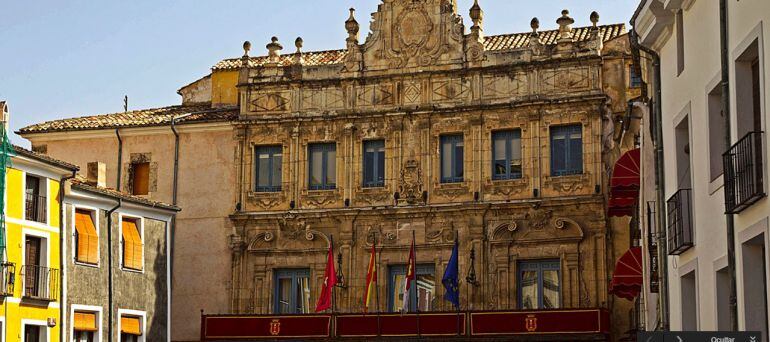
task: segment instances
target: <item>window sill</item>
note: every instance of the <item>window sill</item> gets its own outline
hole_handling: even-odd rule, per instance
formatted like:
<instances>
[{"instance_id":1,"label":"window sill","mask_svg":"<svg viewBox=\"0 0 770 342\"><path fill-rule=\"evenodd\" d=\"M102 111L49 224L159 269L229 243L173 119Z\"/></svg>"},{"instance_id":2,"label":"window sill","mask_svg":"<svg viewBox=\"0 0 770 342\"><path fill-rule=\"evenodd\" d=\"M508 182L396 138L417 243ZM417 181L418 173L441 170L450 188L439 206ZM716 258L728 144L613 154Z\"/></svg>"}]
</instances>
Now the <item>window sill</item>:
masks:
<instances>
[{"instance_id":1,"label":"window sill","mask_svg":"<svg viewBox=\"0 0 770 342\"><path fill-rule=\"evenodd\" d=\"M100 266L97 262L97 264L88 263L75 260L73 263L74 265L86 267L91 268L96 268L96 269L100 268Z\"/></svg>"},{"instance_id":2,"label":"window sill","mask_svg":"<svg viewBox=\"0 0 770 342\"><path fill-rule=\"evenodd\" d=\"M121 269L122 271L130 273L143 274L145 273L144 270L141 270L124 267L121 267Z\"/></svg>"}]
</instances>

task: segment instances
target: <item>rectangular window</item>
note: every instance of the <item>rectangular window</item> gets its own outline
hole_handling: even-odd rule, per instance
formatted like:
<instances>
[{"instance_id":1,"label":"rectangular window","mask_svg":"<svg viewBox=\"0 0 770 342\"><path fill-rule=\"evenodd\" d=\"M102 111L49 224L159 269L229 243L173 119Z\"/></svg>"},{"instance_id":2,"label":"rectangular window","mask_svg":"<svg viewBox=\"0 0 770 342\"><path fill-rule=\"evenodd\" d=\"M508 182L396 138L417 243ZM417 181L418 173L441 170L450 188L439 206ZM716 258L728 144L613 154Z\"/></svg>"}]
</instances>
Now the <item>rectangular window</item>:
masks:
<instances>
[{"instance_id":1,"label":"rectangular window","mask_svg":"<svg viewBox=\"0 0 770 342\"><path fill-rule=\"evenodd\" d=\"M456 183L463 182L464 171L463 167L464 153L463 134L456 134L454 135L445 135L440 137L441 181L443 183Z\"/></svg>"},{"instance_id":2,"label":"rectangular window","mask_svg":"<svg viewBox=\"0 0 770 342\"><path fill-rule=\"evenodd\" d=\"M255 149L255 192L281 192L282 168L282 146L257 146Z\"/></svg>"},{"instance_id":3,"label":"rectangular window","mask_svg":"<svg viewBox=\"0 0 770 342\"><path fill-rule=\"evenodd\" d=\"M414 312L419 307L420 312L432 311L436 292L436 282L434 265L416 265L416 281L410 286L409 301L409 311ZM389 267L389 282L388 286L389 290L388 297L389 307L391 312L400 312L403 308L403 296L405 288L406 265L394 265Z\"/></svg>"},{"instance_id":4,"label":"rectangular window","mask_svg":"<svg viewBox=\"0 0 770 342\"><path fill-rule=\"evenodd\" d=\"M308 155L309 165L308 169L309 179L309 190L330 190L336 188L336 143L317 143L315 144L310 144L308 148Z\"/></svg>"},{"instance_id":5,"label":"rectangular window","mask_svg":"<svg viewBox=\"0 0 770 342\"><path fill-rule=\"evenodd\" d=\"M555 177L560 176L580 174L583 172L582 129L581 125L556 126L550 127L551 139L551 175Z\"/></svg>"},{"instance_id":6,"label":"rectangular window","mask_svg":"<svg viewBox=\"0 0 770 342\"><path fill-rule=\"evenodd\" d=\"M710 180L714 180L723 174L723 162L722 155L725 150L724 136L725 128L725 122L722 110L722 96L721 85L718 85L709 92L707 96L709 135L709 147L710 169Z\"/></svg>"},{"instance_id":7,"label":"rectangular window","mask_svg":"<svg viewBox=\"0 0 770 342\"><path fill-rule=\"evenodd\" d=\"M504 131L493 132L492 137L493 171L493 179L498 180L518 179L522 177L522 169L521 130L508 130Z\"/></svg>"},{"instance_id":8,"label":"rectangular window","mask_svg":"<svg viewBox=\"0 0 770 342\"><path fill-rule=\"evenodd\" d=\"M143 268L143 242L140 227L140 220L127 218L123 217L121 225L123 244L123 268L141 271Z\"/></svg>"},{"instance_id":9,"label":"rectangular window","mask_svg":"<svg viewBox=\"0 0 770 342\"><path fill-rule=\"evenodd\" d=\"M630 65L629 68L629 86L633 88L637 88L642 86L642 79L638 72L637 74L637 69L634 65Z\"/></svg>"},{"instance_id":10,"label":"rectangular window","mask_svg":"<svg viewBox=\"0 0 770 342\"><path fill-rule=\"evenodd\" d=\"M683 10L677 10L675 17L676 36L677 56L677 76L679 76L683 71L685 67L685 59L684 38L683 15Z\"/></svg>"},{"instance_id":11,"label":"rectangular window","mask_svg":"<svg viewBox=\"0 0 770 342\"><path fill-rule=\"evenodd\" d=\"M89 210L77 209L75 212L75 249L76 247L75 260L78 262L97 265L99 259L98 250L98 243L99 243L97 231L94 222L94 212Z\"/></svg>"},{"instance_id":12,"label":"rectangular window","mask_svg":"<svg viewBox=\"0 0 770 342\"><path fill-rule=\"evenodd\" d=\"M524 310L539 309L551 309L560 308L560 261L555 259L554 260L522 261L518 262L518 280L519 308Z\"/></svg>"},{"instance_id":13,"label":"rectangular window","mask_svg":"<svg viewBox=\"0 0 770 342\"><path fill-rule=\"evenodd\" d=\"M758 132L763 131L762 126L762 96L763 92L760 81L762 72L759 51L759 42L755 39L741 54L735 61L735 78L736 114L738 134L734 141L742 138L751 132Z\"/></svg>"},{"instance_id":14,"label":"rectangular window","mask_svg":"<svg viewBox=\"0 0 770 342\"><path fill-rule=\"evenodd\" d=\"M136 342L143 341L142 337L143 335L142 318L138 316L120 315L120 325L121 342Z\"/></svg>"},{"instance_id":15,"label":"rectangular window","mask_svg":"<svg viewBox=\"0 0 770 342\"><path fill-rule=\"evenodd\" d=\"M95 342L95 335L98 330L97 327L97 312L75 311L73 318L73 341L78 342Z\"/></svg>"},{"instance_id":16,"label":"rectangular window","mask_svg":"<svg viewBox=\"0 0 770 342\"><path fill-rule=\"evenodd\" d=\"M149 195L150 162L142 162L140 163L131 163L131 187L133 195Z\"/></svg>"},{"instance_id":17,"label":"rectangular window","mask_svg":"<svg viewBox=\"0 0 770 342\"><path fill-rule=\"evenodd\" d=\"M280 269L275 271L274 284L274 314L305 314L311 312L310 291L310 269Z\"/></svg>"},{"instance_id":18,"label":"rectangular window","mask_svg":"<svg viewBox=\"0 0 770 342\"><path fill-rule=\"evenodd\" d=\"M41 342L48 341L48 330L46 326L26 323L24 326L24 335L23 342Z\"/></svg>"},{"instance_id":19,"label":"rectangular window","mask_svg":"<svg viewBox=\"0 0 770 342\"><path fill-rule=\"evenodd\" d=\"M45 179L28 174L25 179L25 216L26 220L44 223L47 223L47 199L45 195Z\"/></svg>"},{"instance_id":20,"label":"rectangular window","mask_svg":"<svg viewBox=\"0 0 770 342\"><path fill-rule=\"evenodd\" d=\"M363 177L363 187L383 187L385 184L385 140L372 140L370 141L364 141L363 162L363 168L364 172Z\"/></svg>"}]
</instances>

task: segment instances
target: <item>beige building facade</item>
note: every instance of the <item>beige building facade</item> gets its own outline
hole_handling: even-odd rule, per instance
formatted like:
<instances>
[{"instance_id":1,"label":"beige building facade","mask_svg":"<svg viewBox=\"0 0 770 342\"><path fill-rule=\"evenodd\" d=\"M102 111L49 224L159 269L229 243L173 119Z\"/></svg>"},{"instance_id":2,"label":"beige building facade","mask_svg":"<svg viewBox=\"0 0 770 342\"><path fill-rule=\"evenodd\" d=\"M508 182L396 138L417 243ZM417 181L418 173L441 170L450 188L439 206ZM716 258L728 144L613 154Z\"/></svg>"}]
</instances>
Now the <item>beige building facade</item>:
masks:
<instances>
[{"instance_id":1,"label":"beige building facade","mask_svg":"<svg viewBox=\"0 0 770 342\"><path fill-rule=\"evenodd\" d=\"M660 300L657 294L647 293L646 327L650 330L667 326L674 330L731 330L730 303L731 275L729 271L728 228L726 212L734 219L735 279L738 329L768 332L767 275L768 216L770 205L766 198L767 182L766 100L770 94L766 86L768 39L767 26L770 9L765 1L726 1L726 42L729 90L728 127L722 105L723 95L720 44L720 1L665 1L649 0L641 2L633 23L642 45L659 55L662 97L655 95L653 101L660 104L662 133L659 142L665 151L663 162L666 206L665 227L654 228L653 234L662 241L657 245L666 249L668 269L661 269L660 279L669 281L662 289L669 293ZM647 157L643 166L645 179L654 180L653 140L645 139ZM647 60L646 78L653 94L653 54L642 53ZM656 201L650 186L642 202ZM730 134L730 144L725 143L726 131ZM650 273L646 277L649 285Z\"/></svg>"},{"instance_id":2,"label":"beige building facade","mask_svg":"<svg viewBox=\"0 0 770 342\"><path fill-rule=\"evenodd\" d=\"M344 286L336 292L337 311L360 313L369 254L372 243L381 248L378 289L379 310L387 312L402 306L400 285L413 235L417 249L418 300L409 305L422 311L450 310L440 280L456 239L460 242L461 302L464 310L578 308L605 308L612 311L613 336L627 332L633 303L609 295L608 286L615 260L632 245L627 219L609 219L605 213L609 172L616 158L633 144L617 139L628 100L639 95L639 89L631 87L631 50L623 25L598 25L598 15L591 15L590 26L575 28L567 10L557 19L558 30L540 30L538 20L532 22L532 32L485 37L482 12L477 3L470 11L471 25L467 30L454 1L384 1L373 15L372 33L362 42L354 11L344 26L349 33L345 49L304 53L301 39L296 39L294 53L281 54L283 47L277 38L267 45L267 56L250 57L251 43L244 44L244 57L218 62L211 74L182 88L183 106L62 120L26 127L19 132L39 151L83 165L99 160L107 165L107 185L182 208L172 229L172 340L197 340L201 310L210 313L264 314L312 312L322 282L328 246L333 239Z\"/></svg>"}]
</instances>

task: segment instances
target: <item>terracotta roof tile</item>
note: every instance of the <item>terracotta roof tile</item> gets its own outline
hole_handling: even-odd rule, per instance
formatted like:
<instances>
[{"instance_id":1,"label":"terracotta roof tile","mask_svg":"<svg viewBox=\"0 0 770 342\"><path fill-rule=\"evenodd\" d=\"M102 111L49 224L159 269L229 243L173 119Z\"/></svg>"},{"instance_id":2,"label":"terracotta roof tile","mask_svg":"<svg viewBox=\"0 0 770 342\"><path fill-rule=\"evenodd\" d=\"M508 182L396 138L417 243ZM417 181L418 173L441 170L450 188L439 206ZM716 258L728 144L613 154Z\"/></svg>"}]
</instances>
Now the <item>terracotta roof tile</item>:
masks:
<instances>
[{"instance_id":1,"label":"terracotta roof tile","mask_svg":"<svg viewBox=\"0 0 770 342\"><path fill-rule=\"evenodd\" d=\"M70 170L75 171L79 170L79 167L73 164L50 157L46 155L28 150L22 147L16 145L12 145L14 152L18 155L24 156L30 158L52 165L66 169Z\"/></svg>"},{"instance_id":2,"label":"terracotta roof tile","mask_svg":"<svg viewBox=\"0 0 770 342\"><path fill-rule=\"evenodd\" d=\"M68 131L78 131L96 129L122 128L167 125L171 123L172 118L187 114L191 115L178 120L177 124L230 121L237 118L239 111L237 107L212 108L209 104L174 106L117 113L88 116L49 121L21 128L17 133L22 134Z\"/></svg>"},{"instance_id":3,"label":"terracotta roof tile","mask_svg":"<svg viewBox=\"0 0 770 342\"><path fill-rule=\"evenodd\" d=\"M497 51L517 49L525 47L529 44L530 32L520 33L486 36L484 41L484 45L487 51ZM341 50L313 51L303 53L304 65L309 66L315 66L334 65L342 63L347 54L347 50ZM614 24L612 25L603 25L599 26L600 34L605 42L615 38L625 33L625 24ZM241 58L224 59L212 67L212 70L238 70L241 66ZM574 41L579 42L586 41L590 36L591 27L581 27L573 29ZM541 40L547 45L556 44L558 36L558 30L540 31ZM267 56L259 56L249 58L249 67L255 67L262 66L267 60ZM296 54L281 55L279 65L283 66L292 65Z\"/></svg>"},{"instance_id":4,"label":"terracotta roof tile","mask_svg":"<svg viewBox=\"0 0 770 342\"><path fill-rule=\"evenodd\" d=\"M73 187L86 191L104 195L147 206L152 207L175 211L181 211L179 207L169 204L157 201L153 201L142 197L132 195L109 188L99 187L89 184L80 175L76 178L71 180Z\"/></svg>"}]
</instances>

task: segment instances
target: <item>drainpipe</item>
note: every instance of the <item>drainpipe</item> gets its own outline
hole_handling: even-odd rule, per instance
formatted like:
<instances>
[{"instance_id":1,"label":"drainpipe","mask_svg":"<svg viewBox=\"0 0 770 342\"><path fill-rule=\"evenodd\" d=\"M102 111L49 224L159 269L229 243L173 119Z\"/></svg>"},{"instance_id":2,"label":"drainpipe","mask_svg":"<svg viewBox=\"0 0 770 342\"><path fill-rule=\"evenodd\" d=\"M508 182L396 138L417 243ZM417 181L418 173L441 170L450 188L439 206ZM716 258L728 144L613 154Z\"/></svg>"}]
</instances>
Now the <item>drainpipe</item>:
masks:
<instances>
[{"instance_id":1,"label":"drainpipe","mask_svg":"<svg viewBox=\"0 0 770 342\"><path fill-rule=\"evenodd\" d=\"M123 143L122 138L119 131L119 127L115 129L116 136L118 140L118 153L117 172L117 176L116 189L119 193L121 191L121 187L122 165L122 159Z\"/></svg>"},{"instance_id":2,"label":"drainpipe","mask_svg":"<svg viewBox=\"0 0 770 342\"><path fill-rule=\"evenodd\" d=\"M66 313L66 300L65 296L66 278L65 246L66 246L65 236L64 217L65 206L64 201L64 186L67 181L76 178L77 170L73 170L71 175L61 178L60 183L60 188L58 196L59 206L59 224L60 232L59 236L60 242L60 246L59 251L61 276L60 287L59 291L61 304L59 312L59 321L60 325L66 326L64 322L66 318L65 311ZM60 329L60 341L65 341L64 337L65 333L64 329Z\"/></svg>"},{"instance_id":3,"label":"drainpipe","mask_svg":"<svg viewBox=\"0 0 770 342\"><path fill-rule=\"evenodd\" d=\"M108 324L109 341L114 341L113 330L113 276L112 247L112 214L122 206L122 199L118 198L118 202L116 206L111 209L107 212L107 233L108 249L107 247L108 255Z\"/></svg>"},{"instance_id":4,"label":"drainpipe","mask_svg":"<svg viewBox=\"0 0 770 342\"><path fill-rule=\"evenodd\" d=\"M658 251L660 282L659 287L659 310L661 330L669 331L669 313L668 268L667 233L665 228L665 188L663 148L662 117L662 100L660 57L654 50L639 44L637 32L633 28L630 32L632 46L652 56L654 77L653 90L654 94L652 116L654 151L654 162L656 205L656 225L658 236ZM631 22L632 28L637 17L638 12L632 17Z\"/></svg>"},{"instance_id":5,"label":"drainpipe","mask_svg":"<svg viewBox=\"0 0 770 342\"><path fill-rule=\"evenodd\" d=\"M725 129L724 133L725 145L725 151L729 150L731 143L730 100L729 73L728 32L728 5L726 0L719 0L720 20L720 38L721 72L722 107ZM727 248L728 270L730 279L729 308L731 330L738 331L737 303L737 294L735 248L734 215L730 213L726 213Z\"/></svg>"},{"instance_id":6,"label":"drainpipe","mask_svg":"<svg viewBox=\"0 0 770 342\"><path fill-rule=\"evenodd\" d=\"M178 181L179 159L179 151L180 139L179 134L176 128L176 124L177 120L190 116L193 113L189 113L179 116L173 117L171 121L171 129L174 135L174 156L172 198L172 204L177 207L178 197ZM175 230L176 232L176 214L171 217L169 257L170 261L168 266L171 274L172 279L168 279L169 283L169 288L172 288L173 284L173 273Z\"/></svg>"}]
</instances>

